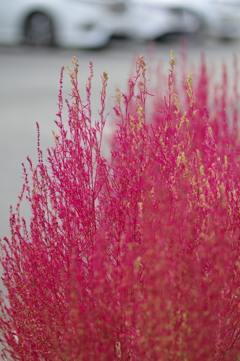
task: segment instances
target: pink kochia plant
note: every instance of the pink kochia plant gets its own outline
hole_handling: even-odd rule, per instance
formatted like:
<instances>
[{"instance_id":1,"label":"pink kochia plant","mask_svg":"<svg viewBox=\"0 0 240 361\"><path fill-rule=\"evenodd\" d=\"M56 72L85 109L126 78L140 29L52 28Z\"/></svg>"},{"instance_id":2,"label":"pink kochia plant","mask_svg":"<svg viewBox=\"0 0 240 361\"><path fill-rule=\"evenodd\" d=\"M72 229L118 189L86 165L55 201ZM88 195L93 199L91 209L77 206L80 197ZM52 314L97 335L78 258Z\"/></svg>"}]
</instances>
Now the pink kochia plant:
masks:
<instances>
[{"instance_id":1,"label":"pink kochia plant","mask_svg":"<svg viewBox=\"0 0 240 361\"><path fill-rule=\"evenodd\" d=\"M2 310L1 325L3 348L2 360L41 361L125 361L168 360L201 361L240 360L240 209L239 205L240 185L238 110L237 68L235 63L235 81L233 92L229 93L226 68L223 67L223 86L211 86L204 58L195 75L180 83L175 80L175 60L172 54L165 96L158 93L155 97L148 93L146 86L146 65L142 56L137 59L136 74L129 82L126 94L117 93L114 109L118 123L110 142L111 159L103 158L102 145L104 137L107 74L103 73L99 121L92 123L90 98L93 70L90 62L90 76L87 83L87 100L82 101L78 88L78 63L76 57L72 59L73 69L69 68L72 85L72 102L67 102L69 118L66 126L62 120L63 103L62 94L63 68L59 97L58 132L54 133L55 144L48 152L48 161L44 162L38 139L38 164L34 168L29 158L31 181L24 166L25 182L16 211L10 213L11 239L3 239L1 260L4 271L3 281L9 295L2 297ZM20 216L19 206L25 194L30 204L32 215L29 226Z\"/></svg>"}]
</instances>

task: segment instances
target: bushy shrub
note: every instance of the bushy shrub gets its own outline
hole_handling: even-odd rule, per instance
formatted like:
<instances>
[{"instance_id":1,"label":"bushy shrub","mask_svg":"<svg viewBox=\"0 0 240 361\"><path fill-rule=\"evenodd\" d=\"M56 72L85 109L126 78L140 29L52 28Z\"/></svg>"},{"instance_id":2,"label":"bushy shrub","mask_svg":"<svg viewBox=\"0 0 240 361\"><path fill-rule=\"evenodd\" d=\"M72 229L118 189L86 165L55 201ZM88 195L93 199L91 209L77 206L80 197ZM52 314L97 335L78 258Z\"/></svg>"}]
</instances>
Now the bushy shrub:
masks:
<instances>
[{"instance_id":1,"label":"bushy shrub","mask_svg":"<svg viewBox=\"0 0 240 361\"><path fill-rule=\"evenodd\" d=\"M118 124L111 141L111 160L104 159L102 152L107 75L103 73L102 104L98 122L92 122L90 104L92 65L87 85L87 101L82 101L78 89L78 64L76 58L72 58L73 70L69 69L72 85L72 101L67 103L69 116L67 125L62 118L63 101L62 94L63 68L59 97L58 132L54 134L55 146L48 150L48 159L44 161L38 140L38 163L35 168L29 158L31 180L24 165L24 186L15 212L10 212L11 238L3 240L1 261L4 269L3 281L8 291L8 298L2 299L1 329L4 345L2 360L41 361L117 361L176 360L201 361L240 360L240 269L239 248L240 244L239 209L240 183L239 150L237 70L234 90L230 100L226 69L224 66L222 87L211 88L204 58L195 76L190 75L185 81L176 83L174 73L175 58L171 56L166 95L154 97L147 90L146 65L142 56L138 58L135 76L128 82L128 90L125 94L117 93L114 109ZM30 226L20 215L20 205L25 194L31 207Z\"/></svg>"}]
</instances>

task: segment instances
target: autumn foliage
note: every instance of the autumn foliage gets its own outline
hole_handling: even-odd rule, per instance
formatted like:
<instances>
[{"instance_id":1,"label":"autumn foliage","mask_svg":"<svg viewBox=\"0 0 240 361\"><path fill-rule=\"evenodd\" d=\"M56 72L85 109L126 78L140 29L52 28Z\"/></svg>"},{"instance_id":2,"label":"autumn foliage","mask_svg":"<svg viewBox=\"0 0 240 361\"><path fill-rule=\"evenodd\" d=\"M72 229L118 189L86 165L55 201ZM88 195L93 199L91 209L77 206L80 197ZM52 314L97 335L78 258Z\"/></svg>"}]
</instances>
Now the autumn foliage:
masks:
<instances>
[{"instance_id":1,"label":"autumn foliage","mask_svg":"<svg viewBox=\"0 0 240 361\"><path fill-rule=\"evenodd\" d=\"M91 112L91 81L93 74L92 63L87 84L87 99L82 101L78 88L78 65L76 57L72 59L73 69L68 69L72 84L72 94L68 106L68 120L63 120L62 73L59 97L58 132L54 133L55 146L48 150L48 158L44 160L38 139L38 162L35 167L28 158L29 167L23 167L25 181L16 210L10 216L11 238L1 241L1 260L4 270L3 281L9 296L3 296L0 326L4 348L2 360L41 361L166 361L171 360L194 361L240 361L240 242L240 145L238 123L239 96L236 60L233 92L228 86L226 66L223 66L222 86L214 86L203 58L195 74L177 81L174 70L175 60L172 54L165 94L152 94L151 83L146 80L146 65L142 56L136 62L136 74L128 83L128 90L124 95L118 91L113 109L117 125L110 141L111 159L104 158L102 151L104 138L107 74L103 73L99 121L93 122ZM20 205L24 197L29 201L32 215L30 221L20 218Z\"/></svg>"}]
</instances>

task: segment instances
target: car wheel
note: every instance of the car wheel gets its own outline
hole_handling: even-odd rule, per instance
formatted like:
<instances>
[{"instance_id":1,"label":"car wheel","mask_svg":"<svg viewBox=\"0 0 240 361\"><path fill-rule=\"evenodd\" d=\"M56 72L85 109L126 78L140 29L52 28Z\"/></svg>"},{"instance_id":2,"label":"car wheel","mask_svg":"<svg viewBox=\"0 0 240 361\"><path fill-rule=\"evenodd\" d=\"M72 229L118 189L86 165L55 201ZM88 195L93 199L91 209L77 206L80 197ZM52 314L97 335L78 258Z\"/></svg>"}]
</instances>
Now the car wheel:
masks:
<instances>
[{"instance_id":1,"label":"car wheel","mask_svg":"<svg viewBox=\"0 0 240 361\"><path fill-rule=\"evenodd\" d=\"M182 13L182 23L186 24L185 25L185 32L189 34L196 35L201 34L201 33L204 29L204 24L202 19L196 14L194 12L183 10Z\"/></svg>"},{"instance_id":2,"label":"car wheel","mask_svg":"<svg viewBox=\"0 0 240 361\"><path fill-rule=\"evenodd\" d=\"M28 18L25 25L25 37L24 42L27 44L39 46L50 46L54 44L54 35L52 22L50 18L45 14L40 12L36 12L36 13L31 14Z\"/></svg>"}]
</instances>

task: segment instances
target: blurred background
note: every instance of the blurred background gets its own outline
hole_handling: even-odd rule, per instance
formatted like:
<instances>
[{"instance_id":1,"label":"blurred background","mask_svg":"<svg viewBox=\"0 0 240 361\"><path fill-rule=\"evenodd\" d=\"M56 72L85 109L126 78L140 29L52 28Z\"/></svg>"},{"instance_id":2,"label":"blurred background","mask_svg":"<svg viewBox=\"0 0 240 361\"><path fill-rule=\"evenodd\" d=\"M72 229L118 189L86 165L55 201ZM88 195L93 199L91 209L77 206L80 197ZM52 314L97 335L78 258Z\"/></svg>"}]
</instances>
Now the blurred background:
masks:
<instances>
[{"instance_id":1,"label":"blurred background","mask_svg":"<svg viewBox=\"0 0 240 361\"><path fill-rule=\"evenodd\" d=\"M168 68L169 54L172 49L178 60L181 56L182 40L186 39L188 46L188 56L191 63L199 63L201 52L205 53L207 61L219 75L223 58L232 73L233 53L239 55L240 31L240 0L191 0L130 0L126 1L116 0L102 1L84 0L0 0L0 237L9 236L9 205L15 208L22 185L22 163L27 163L25 158L29 155L35 164L37 159L37 139L36 122L40 124L41 138L41 146L43 150L53 145L52 130L56 128L54 122L58 108L59 75L61 67L69 65L72 55L79 59L79 86L83 99L85 99L85 87L89 71L89 59L94 63L94 76L92 88L92 103L93 119L97 119L100 105L101 75L105 70L109 77L109 85L107 91L107 110L110 114L107 119L111 119L111 107L114 103L115 89L126 90L127 80L134 70L134 61L138 55L145 55L150 67L161 65L164 73ZM66 70L64 81L64 97L67 98L70 91L70 84ZM22 214L27 217L29 213L27 205L23 203ZM152 70L149 78L156 80L156 76ZM152 44L154 40L154 51Z\"/></svg>"}]
</instances>

